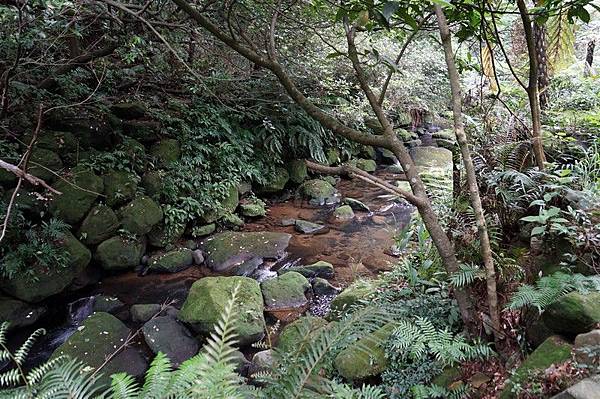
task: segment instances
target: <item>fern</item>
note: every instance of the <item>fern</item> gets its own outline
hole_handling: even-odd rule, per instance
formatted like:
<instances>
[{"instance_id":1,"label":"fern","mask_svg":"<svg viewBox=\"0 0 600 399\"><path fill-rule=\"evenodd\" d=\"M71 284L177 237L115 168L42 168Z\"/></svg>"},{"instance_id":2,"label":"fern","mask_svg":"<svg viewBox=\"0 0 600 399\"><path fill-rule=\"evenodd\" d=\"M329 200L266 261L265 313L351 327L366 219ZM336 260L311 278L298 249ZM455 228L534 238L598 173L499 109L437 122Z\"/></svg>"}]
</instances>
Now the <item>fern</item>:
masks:
<instances>
[{"instance_id":1,"label":"fern","mask_svg":"<svg viewBox=\"0 0 600 399\"><path fill-rule=\"evenodd\" d=\"M449 280L452 285L458 288L465 287L473 283L477 279L481 280L485 278L485 273L476 265L470 264L472 265L461 264L458 271L449 276Z\"/></svg>"},{"instance_id":2,"label":"fern","mask_svg":"<svg viewBox=\"0 0 600 399\"><path fill-rule=\"evenodd\" d=\"M561 10L555 16L551 16L546 23L548 35L547 53L548 61L548 65L552 73L555 73L563 67L573 58L574 54L575 36L574 38L573 24L569 23L567 10Z\"/></svg>"}]
</instances>

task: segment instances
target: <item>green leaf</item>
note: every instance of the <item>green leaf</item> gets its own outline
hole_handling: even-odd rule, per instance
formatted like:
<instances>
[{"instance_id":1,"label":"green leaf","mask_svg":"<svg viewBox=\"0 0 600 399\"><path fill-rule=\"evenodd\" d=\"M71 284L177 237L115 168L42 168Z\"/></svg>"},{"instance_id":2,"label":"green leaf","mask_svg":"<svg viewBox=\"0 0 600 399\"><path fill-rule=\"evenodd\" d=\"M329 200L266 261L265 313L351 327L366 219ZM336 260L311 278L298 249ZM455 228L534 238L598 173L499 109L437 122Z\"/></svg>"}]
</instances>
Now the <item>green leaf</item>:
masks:
<instances>
[{"instance_id":1,"label":"green leaf","mask_svg":"<svg viewBox=\"0 0 600 399\"><path fill-rule=\"evenodd\" d=\"M531 236L539 235L544 233L546 231L546 227L544 226L537 226L533 228L531 232Z\"/></svg>"}]
</instances>

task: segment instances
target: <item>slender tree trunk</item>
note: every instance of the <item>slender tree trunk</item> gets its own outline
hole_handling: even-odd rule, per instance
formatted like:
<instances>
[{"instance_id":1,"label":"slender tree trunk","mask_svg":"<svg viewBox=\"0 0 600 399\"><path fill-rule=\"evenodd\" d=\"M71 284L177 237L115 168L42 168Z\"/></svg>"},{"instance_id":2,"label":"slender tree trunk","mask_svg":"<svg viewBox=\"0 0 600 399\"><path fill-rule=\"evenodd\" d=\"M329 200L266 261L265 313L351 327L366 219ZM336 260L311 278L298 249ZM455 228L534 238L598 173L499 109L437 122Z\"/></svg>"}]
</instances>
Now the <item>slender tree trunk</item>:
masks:
<instances>
[{"instance_id":1,"label":"slender tree trunk","mask_svg":"<svg viewBox=\"0 0 600 399\"><path fill-rule=\"evenodd\" d=\"M537 80L538 84L540 108L545 109L547 108L549 100L548 90L550 82L549 67L547 57L547 30L545 25L537 22L533 23L533 28L536 50L536 59L538 66L538 78Z\"/></svg>"},{"instance_id":2,"label":"slender tree trunk","mask_svg":"<svg viewBox=\"0 0 600 399\"><path fill-rule=\"evenodd\" d=\"M595 46L595 40L590 40L592 41L588 42L587 48L586 59L586 71L591 71L591 69L593 65L594 54Z\"/></svg>"},{"instance_id":3,"label":"slender tree trunk","mask_svg":"<svg viewBox=\"0 0 600 399\"><path fill-rule=\"evenodd\" d=\"M452 106L455 132L460 150L466 175L471 205L474 211L477 226L480 240L480 248L485 268L486 276L488 307L495 340L499 341L501 334L501 329L497 293L495 269L489 237L474 166L464 128L462 113L462 98L459 75L455 64L450 32L442 7L436 4L435 9L447 66L452 96Z\"/></svg>"},{"instance_id":4,"label":"slender tree trunk","mask_svg":"<svg viewBox=\"0 0 600 399\"><path fill-rule=\"evenodd\" d=\"M529 61L529 77L527 91L529 101L532 124L532 142L533 150L537 166L540 170L544 170L544 164L546 160L543 148L541 129L541 111L539 99L538 82L538 72L537 55L534 34L531 20L529 16L527 7L524 0L517 0L517 4L521 18L525 35L527 45Z\"/></svg>"}]
</instances>

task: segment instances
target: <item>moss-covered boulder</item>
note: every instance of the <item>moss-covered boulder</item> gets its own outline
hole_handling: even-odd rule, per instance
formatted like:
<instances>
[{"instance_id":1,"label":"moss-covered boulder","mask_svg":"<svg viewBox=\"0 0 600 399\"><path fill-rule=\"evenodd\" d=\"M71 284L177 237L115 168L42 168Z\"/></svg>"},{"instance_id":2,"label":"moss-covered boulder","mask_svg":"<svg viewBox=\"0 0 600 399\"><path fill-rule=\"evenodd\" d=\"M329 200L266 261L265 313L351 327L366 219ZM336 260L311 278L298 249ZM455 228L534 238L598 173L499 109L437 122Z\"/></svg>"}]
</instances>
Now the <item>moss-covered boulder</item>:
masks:
<instances>
[{"instance_id":1,"label":"moss-covered boulder","mask_svg":"<svg viewBox=\"0 0 600 399\"><path fill-rule=\"evenodd\" d=\"M390 323L372 333L367 335L350 345L338 354L334 361L334 365L339 374L347 380L360 380L376 376L380 374L384 371L388 364L385 354L385 343L395 328L394 324Z\"/></svg>"},{"instance_id":2,"label":"moss-covered boulder","mask_svg":"<svg viewBox=\"0 0 600 399\"><path fill-rule=\"evenodd\" d=\"M185 248L181 248L159 255L155 255L151 257L148 264L149 266L149 270L155 272L170 273L174 273L182 271L190 267L193 263L192 250Z\"/></svg>"},{"instance_id":3,"label":"moss-covered boulder","mask_svg":"<svg viewBox=\"0 0 600 399\"><path fill-rule=\"evenodd\" d=\"M146 169L147 165L147 161L146 150L143 144L139 142L139 141L129 137L125 137L123 141L119 147L119 150L123 151L127 156L129 160L134 171L139 174L143 174Z\"/></svg>"},{"instance_id":4,"label":"moss-covered boulder","mask_svg":"<svg viewBox=\"0 0 600 399\"><path fill-rule=\"evenodd\" d=\"M140 264L140 260L146 247L142 241L130 240L125 239L119 236L116 236L102 242L97 248L94 257L101 267L106 270L122 270L134 268Z\"/></svg>"},{"instance_id":5,"label":"moss-covered boulder","mask_svg":"<svg viewBox=\"0 0 600 399\"><path fill-rule=\"evenodd\" d=\"M10 321L9 330L30 326L40 319L46 312L47 310L46 306L40 305L32 305L10 297L0 296L0 321Z\"/></svg>"},{"instance_id":6,"label":"moss-covered boulder","mask_svg":"<svg viewBox=\"0 0 600 399\"><path fill-rule=\"evenodd\" d=\"M202 248L205 252L207 256L207 265L213 270L217 272L225 272L242 275L248 275L262 264L265 259L276 260L283 256L291 238L291 234L272 232L239 232L228 231L211 236L202 243Z\"/></svg>"},{"instance_id":7,"label":"moss-covered boulder","mask_svg":"<svg viewBox=\"0 0 600 399\"><path fill-rule=\"evenodd\" d=\"M164 139L152 146L150 150L150 155L155 158L156 158L160 167L168 166L173 163L179 160L181 153L180 143L174 139Z\"/></svg>"},{"instance_id":8,"label":"moss-covered boulder","mask_svg":"<svg viewBox=\"0 0 600 399\"><path fill-rule=\"evenodd\" d=\"M61 356L68 356L73 359L77 359L93 370L101 366L107 357L115 352L124 342L130 331L121 321L108 313L100 312L93 314L83 321L82 326L53 352L51 359ZM109 382L109 376L115 373L124 371L131 375L138 376L144 372L147 365L138 352L130 348L120 353L109 361L103 368L101 382L105 383Z\"/></svg>"},{"instance_id":9,"label":"moss-covered boulder","mask_svg":"<svg viewBox=\"0 0 600 399\"><path fill-rule=\"evenodd\" d=\"M288 162L286 166L287 172L288 170L289 177L292 182L296 184L300 184L308 178L308 171L307 166L304 160L293 160Z\"/></svg>"},{"instance_id":10,"label":"moss-covered boulder","mask_svg":"<svg viewBox=\"0 0 600 399\"><path fill-rule=\"evenodd\" d=\"M309 282L303 275L292 271L271 279L269 279L261 283L261 288L265 305L267 310L276 309L298 308L306 305L308 301L305 294L311 287Z\"/></svg>"},{"instance_id":11,"label":"moss-covered boulder","mask_svg":"<svg viewBox=\"0 0 600 399\"><path fill-rule=\"evenodd\" d=\"M162 128L160 122L152 120L127 120L122 123L123 132L127 135L145 144L154 143L160 139Z\"/></svg>"},{"instance_id":12,"label":"moss-covered boulder","mask_svg":"<svg viewBox=\"0 0 600 399\"><path fill-rule=\"evenodd\" d=\"M43 148L55 152L64 159L64 155L77 151L78 147L78 139L70 132L48 131L44 131L37 137L36 148Z\"/></svg>"},{"instance_id":13,"label":"moss-covered boulder","mask_svg":"<svg viewBox=\"0 0 600 399\"><path fill-rule=\"evenodd\" d=\"M144 190L147 195L155 199L160 199L162 192L162 182L163 176L161 172L162 171L152 170L148 171L142 176L140 185Z\"/></svg>"},{"instance_id":14,"label":"moss-covered boulder","mask_svg":"<svg viewBox=\"0 0 600 399\"><path fill-rule=\"evenodd\" d=\"M14 207L23 212L27 214L37 216L44 210L45 202L41 196L38 193L30 192L21 188L17 193L14 200ZM9 189L3 196L5 203L8 204L13 196L15 189Z\"/></svg>"},{"instance_id":15,"label":"moss-covered boulder","mask_svg":"<svg viewBox=\"0 0 600 399\"><path fill-rule=\"evenodd\" d=\"M356 160L356 167L364 171L371 173L376 171L377 167L377 166L376 162L372 159L360 159Z\"/></svg>"},{"instance_id":16,"label":"moss-covered boulder","mask_svg":"<svg viewBox=\"0 0 600 399\"><path fill-rule=\"evenodd\" d=\"M302 317L287 325L282 329L277 341L277 347L284 352L290 352L298 348L301 344L310 342L311 335L327 325L328 323L325 319L308 315ZM303 333L308 330L308 335Z\"/></svg>"},{"instance_id":17,"label":"moss-covered boulder","mask_svg":"<svg viewBox=\"0 0 600 399\"><path fill-rule=\"evenodd\" d=\"M16 298L31 303L41 301L51 296L59 293L69 286L76 276L82 273L91 260L91 252L68 231L63 237L60 244L67 252L68 259L65 267L56 266L49 269L36 265L31 265L30 273L22 273L15 276L11 279L5 279L0 282L0 287L5 292Z\"/></svg>"},{"instance_id":18,"label":"moss-covered boulder","mask_svg":"<svg viewBox=\"0 0 600 399\"><path fill-rule=\"evenodd\" d=\"M207 334L213 331L216 324L220 319L226 305L230 299L235 288L239 287L235 308L236 313L239 317L235 330L240 344L243 346L260 340L264 334L263 297L258 282L246 277L235 276L231 277L206 277L194 282L177 317L182 321L188 323L198 332Z\"/></svg>"},{"instance_id":19,"label":"moss-covered boulder","mask_svg":"<svg viewBox=\"0 0 600 399\"><path fill-rule=\"evenodd\" d=\"M595 292L584 294L573 292L561 297L546 309L542 316L542 320L546 326L556 333L572 336L590 331L596 323L600 322L600 293Z\"/></svg>"},{"instance_id":20,"label":"moss-covered boulder","mask_svg":"<svg viewBox=\"0 0 600 399\"><path fill-rule=\"evenodd\" d=\"M262 217L266 215L265 203L259 199L253 199L253 200L240 204L240 212L243 216L250 217Z\"/></svg>"},{"instance_id":21,"label":"moss-covered boulder","mask_svg":"<svg viewBox=\"0 0 600 399\"><path fill-rule=\"evenodd\" d=\"M202 237L207 236L215 232L216 228L216 224L213 223L205 225L197 226L193 228L192 233L194 237Z\"/></svg>"},{"instance_id":22,"label":"moss-covered boulder","mask_svg":"<svg viewBox=\"0 0 600 399\"><path fill-rule=\"evenodd\" d=\"M341 314L343 314L361 301L366 300L376 291L376 284L370 281L357 281L342 291L339 295L335 297L331 303L328 318L335 319L339 318Z\"/></svg>"},{"instance_id":23,"label":"moss-covered boulder","mask_svg":"<svg viewBox=\"0 0 600 399\"><path fill-rule=\"evenodd\" d=\"M279 270L279 274L283 274L289 272L295 272L309 278L315 277L330 278L334 277L334 267L331 263L324 261L318 261L314 263L307 265L295 266L282 269Z\"/></svg>"},{"instance_id":24,"label":"moss-covered boulder","mask_svg":"<svg viewBox=\"0 0 600 399\"><path fill-rule=\"evenodd\" d=\"M141 102L125 102L123 103L115 104L111 106L111 110L114 114L120 118L125 119L135 119L142 118L146 114L147 110L145 104Z\"/></svg>"},{"instance_id":25,"label":"moss-covered boulder","mask_svg":"<svg viewBox=\"0 0 600 399\"><path fill-rule=\"evenodd\" d=\"M160 304L135 304L131 306L130 311L131 318L133 322L140 322L145 323L161 311L162 307Z\"/></svg>"},{"instance_id":26,"label":"moss-covered boulder","mask_svg":"<svg viewBox=\"0 0 600 399\"><path fill-rule=\"evenodd\" d=\"M31 154L28 172L29 173L44 180L48 183L54 182L57 178L56 173L60 173L63 166L62 160L57 153L43 148L35 148Z\"/></svg>"},{"instance_id":27,"label":"moss-covered boulder","mask_svg":"<svg viewBox=\"0 0 600 399\"><path fill-rule=\"evenodd\" d=\"M119 227L119 221L113 210L107 206L103 205L98 205L91 209L79 228L77 235L86 245L95 245L112 237Z\"/></svg>"},{"instance_id":28,"label":"moss-covered boulder","mask_svg":"<svg viewBox=\"0 0 600 399\"><path fill-rule=\"evenodd\" d=\"M159 248L169 247L179 240L183 235L185 231L185 226L175 226L176 228L171 229L167 229L163 222L161 222L153 227L148 234L148 243L153 246Z\"/></svg>"},{"instance_id":29,"label":"moss-covered boulder","mask_svg":"<svg viewBox=\"0 0 600 399\"><path fill-rule=\"evenodd\" d=\"M143 196L135 199L121 208L119 211L119 215L121 219L121 223L124 229L129 232L140 236L150 232L153 226L157 225L162 220L163 216L162 209L155 201L148 197Z\"/></svg>"},{"instance_id":30,"label":"moss-covered boulder","mask_svg":"<svg viewBox=\"0 0 600 399\"><path fill-rule=\"evenodd\" d=\"M266 181L256 187L256 191L261 194L273 194L282 191L290 178L288 171L282 167L277 167L266 179Z\"/></svg>"},{"instance_id":31,"label":"moss-covered boulder","mask_svg":"<svg viewBox=\"0 0 600 399\"><path fill-rule=\"evenodd\" d=\"M142 329L142 333L147 344L152 351L156 354L161 352L167 355L174 367L178 367L181 363L197 354L200 347L199 342L194 338L189 330L173 317L168 316L160 316L145 323Z\"/></svg>"},{"instance_id":32,"label":"moss-covered boulder","mask_svg":"<svg viewBox=\"0 0 600 399\"><path fill-rule=\"evenodd\" d=\"M337 191L333 185L321 179L313 179L306 181L299 186L298 191L300 195L309 200L310 203L317 205L336 203L340 200L336 198Z\"/></svg>"},{"instance_id":33,"label":"moss-covered boulder","mask_svg":"<svg viewBox=\"0 0 600 399\"><path fill-rule=\"evenodd\" d=\"M104 192L106 196L106 203L111 207L118 206L130 201L134 198L136 193L139 179L137 175L121 170L113 170L103 176L104 188Z\"/></svg>"},{"instance_id":34,"label":"moss-covered boulder","mask_svg":"<svg viewBox=\"0 0 600 399\"><path fill-rule=\"evenodd\" d=\"M517 369L507 382L500 396L500 399L508 399L517 398L517 394L512 390L518 385L525 382L530 375L537 372L542 372L554 364L558 364L569 360L571 356L572 345L562 339L558 336L552 336L547 339L533 352L529 355Z\"/></svg>"},{"instance_id":35,"label":"moss-covered boulder","mask_svg":"<svg viewBox=\"0 0 600 399\"><path fill-rule=\"evenodd\" d=\"M341 156L339 150L335 148L330 148L326 150L327 165L332 165L337 164L341 162Z\"/></svg>"},{"instance_id":36,"label":"moss-covered boulder","mask_svg":"<svg viewBox=\"0 0 600 399\"><path fill-rule=\"evenodd\" d=\"M354 219L355 215L350 205L344 205L335 209L333 213L333 218L337 221L348 221Z\"/></svg>"},{"instance_id":37,"label":"moss-covered boulder","mask_svg":"<svg viewBox=\"0 0 600 399\"><path fill-rule=\"evenodd\" d=\"M222 212L221 211L221 215L227 213L231 213L235 211L239 203L239 194L236 186L231 186L227 191L226 195L220 203Z\"/></svg>"},{"instance_id":38,"label":"moss-covered boulder","mask_svg":"<svg viewBox=\"0 0 600 399\"><path fill-rule=\"evenodd\" d=\"M91 170L81 167L77 167L72 170L72 184L62 180L56 183L54 188L61 192L61 195L55 195L49 205L49 209L52 214L57 217L72 225L77 223L87 215L98 197L103 191L103 181L101 177L95 175Z\"/></svg>"}]
</instances>

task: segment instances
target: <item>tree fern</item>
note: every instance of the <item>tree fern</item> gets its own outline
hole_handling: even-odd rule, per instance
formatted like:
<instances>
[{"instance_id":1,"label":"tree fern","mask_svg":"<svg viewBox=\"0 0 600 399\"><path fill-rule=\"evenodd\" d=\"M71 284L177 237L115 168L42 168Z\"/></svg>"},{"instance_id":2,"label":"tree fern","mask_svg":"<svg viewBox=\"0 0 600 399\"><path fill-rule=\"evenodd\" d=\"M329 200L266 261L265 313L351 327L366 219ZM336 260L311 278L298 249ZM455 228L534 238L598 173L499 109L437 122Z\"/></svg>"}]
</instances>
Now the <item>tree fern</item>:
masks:
<instances>
[{"instance_id":1,"label":"tree fern","mask_svg":"<svg viewBox=\"0 0 600 399\"><path fill-rule=\"evenodd\" d=\"M546 23L548 35L547 51L548 65L552 73L555 73L567 64L573 58L575 41L573 26L569 21L567 10L561 10L555 15L550 17Z\"/></svg>"}]
</instances>

